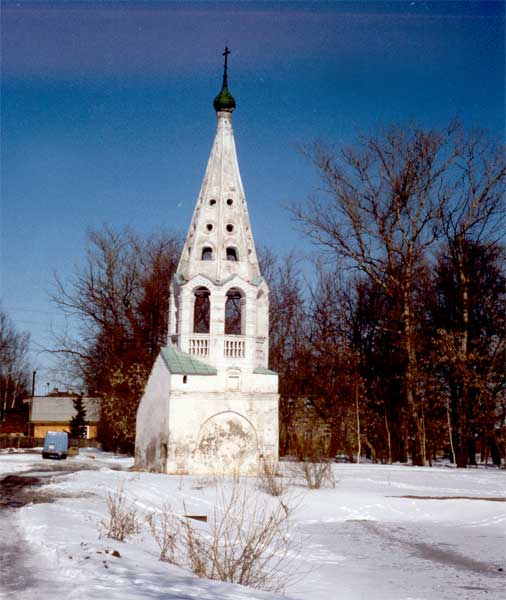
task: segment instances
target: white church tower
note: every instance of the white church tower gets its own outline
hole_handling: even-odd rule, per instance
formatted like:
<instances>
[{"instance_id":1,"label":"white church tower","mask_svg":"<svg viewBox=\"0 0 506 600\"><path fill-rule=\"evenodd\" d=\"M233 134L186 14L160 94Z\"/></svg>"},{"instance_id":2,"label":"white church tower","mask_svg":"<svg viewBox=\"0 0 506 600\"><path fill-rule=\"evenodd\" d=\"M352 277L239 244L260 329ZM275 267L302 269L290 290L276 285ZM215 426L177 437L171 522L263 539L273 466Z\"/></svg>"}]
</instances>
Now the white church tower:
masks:
<instances>
[{"instance_id":1,"label":"white church tower","mask_svg":"<svg viewBox=\"0 0 506 600\"><path fill-rule=\"evenodd\" d=\"M261 457L271 461L278 460L278 374L268 369L269 314L269 290L259 268L237 159L232 126L232 113L236 105L227 85L227 59L230 52L226 47L223 86L213 103L217 116L217 132L178 268L170 286L169 330L167 347L162 348L155 362L138 409L137 418L135 464L139 468L168 473L230 473L255 474Z\"/></svg>"}]
</instances>

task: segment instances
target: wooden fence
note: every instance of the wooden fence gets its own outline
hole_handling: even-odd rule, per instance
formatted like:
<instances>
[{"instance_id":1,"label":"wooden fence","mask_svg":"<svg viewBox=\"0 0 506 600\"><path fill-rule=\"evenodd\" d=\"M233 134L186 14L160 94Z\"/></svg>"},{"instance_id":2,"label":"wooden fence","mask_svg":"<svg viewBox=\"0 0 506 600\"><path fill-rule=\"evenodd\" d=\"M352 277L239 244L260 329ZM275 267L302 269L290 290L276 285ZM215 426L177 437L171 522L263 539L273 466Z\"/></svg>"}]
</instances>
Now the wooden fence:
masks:
<instances>
[{"instance_id":1,"label":"wooden fence","mask_svg":"<svg viewBox=\"0 0 506 600\"><path fill-rule=\"evenodd\" d=\"M28 436L5 434L0 434L0 449L12 448L19 449L27 449L41 447L44 445L44 438L40 438ZM80 439L69 440L69 445L84 448L90 447L93 448L100 447L100 443L96 440Z\"/></svg>"}]
</instances>

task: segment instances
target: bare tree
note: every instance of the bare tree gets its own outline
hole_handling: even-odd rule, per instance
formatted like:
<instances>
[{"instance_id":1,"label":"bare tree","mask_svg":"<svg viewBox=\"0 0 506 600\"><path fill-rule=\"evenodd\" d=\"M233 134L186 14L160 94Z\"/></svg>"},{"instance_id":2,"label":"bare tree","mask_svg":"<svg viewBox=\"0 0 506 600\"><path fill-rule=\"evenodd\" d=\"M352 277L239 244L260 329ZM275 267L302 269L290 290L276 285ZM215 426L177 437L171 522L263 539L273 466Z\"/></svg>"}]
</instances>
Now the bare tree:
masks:
<instances>
[{"instance_id":1,"label":"bare tree","mask_svg":"<svg viewBox=\"0 0 506 600\"><path fill-rule=\"evenodd\" d=\"M310 287L310 300L308 304L307 344L310 349L311 367L305 371L310 383L307 396L311 401L317 415L331 426L331 437L328 447L329 456L335 457L336 453L347 452L351 461L361 444L362 432L370 447L367 437L367 427L363 427L360 433L360 406L365 393L363 381L360 371L360 356L353 344L353 330L346 312L346 295L343 282L339 272L334 269L326 269L320 264L314 264L317 277Z\"/></svg>"},{"instance_id":2,"label":"bare tree","mask_svg":"<svg viewBox=\"0 0 506 600\"><path fill-rule=\"evenodd\" d=\"M453 270L455 317L448 328L444 327L439 332L452 356L454 379L450 426L457 438L457 466L465 467L468 459L474 463L474 452L470 451L472 444L472 435L466 415L475 401L472 390L477 386L474 374L477 348L472 339L473 321L473 287L476 302L476 288L473 281L477 276L476 250L486 255L489 248L494 255L494 246L503 234L504 202L506 190L506 170L505 149L503 145L499 145L484 132L473 132L467 134L461 132L457 141L454 166L455 174L455 192L450 203L445 204L441 220L441 229L446 243L447 269ZM504 352L504 327L496 330L500 337L495 339L496 349L492 352L499 362ZM481 382L482 396L487 392L486 378ZM483 292L491 290L489 285ZM454 393L458 389L458 398Z\"/></svg>"},{"instance_id":3,"label":"bare tree","mask_svg":"<svg viewBox=\"0 0 506 600\"><path fill-rule=\"evenodd\" d=\"M86 265L77 271L73 278L68 281L57 279L53 300L63 313L78 323L78 331L75 335L57 334L55 353L63 357L90 392L102 396L101 440L109 447L130 450L135 438L135 414L145 381L156 355L166 339L168 311L168 287L179 257L180 244L179 237L167 233L144 238L127 229L119 232L106 227L89 233Z\"/></svg>"},{"instance_id":4,"label":"bare tree","mask_svg":"<svg viewBox=\"0 0 506 600\"><path fill-rule=\"evenodd\" d=\"M455 167L460 151L460 128L454 124L443 130L425 130L413 124L404 128L394 127L379 136L361 140L359 147L343 149L336 153L321 145L313 145L305 151L321 174L325 193L308 204L294 209L295 217L310 238L340 258L343 266L360 272L384 290L385 295L398 298L401 308L401 318L398 339L404 355L403 387L410 428L405 428L404 435L406 440L412 437L411 453L414 464L424 464L425 458L423 415L419 390L419 362L416 343L416 324L414 309L416 282L427 255L437 244L443 210L453 202L456 192Z\"/></svg>"},{"instance_id":5,"label":"bare tree","mask_svg":"<svg viewBox=\"0 0 506 600\"><path fill-rule=\"evenodd\" d=\"M5 312L0 310L0 418L8 411L19 408L19 402L24 394L28 393L29 375L28 354L30 337L28 333L18 332Z\"/></svg>"},{"instance_id":6,"label":"bare tree","mask_svg":"<svg viewBox=\"0 0 506 600\"><path fill-rule=\"evenodd\" d=\"M431 313L434 332L429 373L433 375L437 392L446 404L447 422L454 462L460 467L475 463L476 443L480 441L482 454L490 448L494 462L500 465L500 457L505 455L504 446L504 432L504 412L506 385L504 369L506 354L506 277L504 271L504 253L501 247L493 244L485 245L467 240L459 251L460 257L456 262L451 252L439 258L433 288Z\"/></svg>"},{"instance_id":7,"label":"bare tree","mask_svg":"<svg viewBox=\"0 0 506 600\"><path fill-rule=\"evenodd\" d=\"M411 453L414 464L424 464L426 459L425 400L420 352L421 331L416 309L419 298L418 284L444 241L458 274L462 320L460 340L461 361L469 350L466 331L468 318L468 282L463 263L465 244L470 239L481 242L493 239L498 230L500 201L504 198L505 172L504 150L492 140L477 132L465 133L460 125L452 124L443 130L425 130L417 126L395 127L377 136L362 139L357 146L336 151L318 143L304 149L320 173L323 183L322 193L304 205L293 208L294 216L310 239L337 258L341 267L359 272L383 293L392 306L399 305L399 325L396 333L398 346L402 354L402 384L409 427L401 425L405 442L411 439Z\"/></svg>"},{"instance_id":8,"label":"bare tree","mask_svg":"<svg viewBox=\"0 0 506 600\"><path fill-rule=\"evenodd\" d=\"M282 452L287 452L287 428L290 418L289 401L303 395L308 384L308 362L306 298L300 264L300 257L293 253L281 258L277 257L269 250L263 249L259 253L262 272L270 288L269 303L269 322L270 326L269 363L272 368L280 373L280 447Z\"/></svg>"}]
</instances>

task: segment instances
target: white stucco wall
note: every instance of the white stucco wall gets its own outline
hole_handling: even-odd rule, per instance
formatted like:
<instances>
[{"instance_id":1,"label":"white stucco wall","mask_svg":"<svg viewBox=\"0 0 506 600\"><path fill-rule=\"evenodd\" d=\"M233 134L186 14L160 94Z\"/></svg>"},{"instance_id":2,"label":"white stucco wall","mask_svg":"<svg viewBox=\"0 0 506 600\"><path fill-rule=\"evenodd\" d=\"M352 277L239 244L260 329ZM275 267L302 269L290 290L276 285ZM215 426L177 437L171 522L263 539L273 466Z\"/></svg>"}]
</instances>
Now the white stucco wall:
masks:
<instances>
[{"instance_id":1,"label":"white stucco wall","mask_svg":"<svg viewBox=\"0 0 506 600\"><path fill-rule=\"evenodd\" d=\"M200 474L209 473L230 474L237 473L251 475L256 473L260 456L267 456L274 460L278 460L278 394L258 393L254 395L238 391L232 392L202 390L190 392L174 392L171 397L171 408L169 430L169 454L167 464L167 473L187 473ZM201 377L208 380L215 377ZM204 387L201 381L199 387Z\"/></svg>"},{"instance_id":2,"label":"white stucco wall","mask_svg":"<svg viewBox=\"0 0 506 600\"><path fill-rule=\"evenodd\" d=\"M187 375L185 384L184 376L170 373L160 355L155 362L138 409L137 422L135 463L137 468L168 473L217 474L256 474L260 456L278 461L278 408L277 375L258 375L250 373L240 373L239 389L227 389L227 371L222 371L215 375Z\"/></svg>"},{"instance_id":3,"label":"white stucco wall","mask_svg":"<svg viewBox=\"0 0 506 600\"><path fill-rule=\"evenodd\" d=\"M160 354L155 361L138 408L136 427L135 464L136 468L162 472L166 470L169 439L169 407L171 388L171 376Z\"/></svg>"}]
</instances>

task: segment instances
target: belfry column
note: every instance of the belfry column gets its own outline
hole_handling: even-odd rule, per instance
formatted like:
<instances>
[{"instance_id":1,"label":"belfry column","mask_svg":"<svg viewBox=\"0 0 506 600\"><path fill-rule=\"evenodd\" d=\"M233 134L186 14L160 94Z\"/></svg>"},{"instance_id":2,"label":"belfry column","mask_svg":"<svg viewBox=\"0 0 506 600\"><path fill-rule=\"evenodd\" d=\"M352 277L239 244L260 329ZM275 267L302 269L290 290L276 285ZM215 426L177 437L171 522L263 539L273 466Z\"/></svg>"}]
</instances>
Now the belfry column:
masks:
<instances>
[{"instance_id":1,"label":"belfry column","mask_svg":"<svg viewBox=\"0 0 506 600\"><path fill-rule=\"evenodd\" d=\"M195 297L190 289L186 288L182 290L180 298L179 325L179 334L178 345L180 350L184 352L189 352L189 339L193 332L193 327L194 307Z\"/></svg>"},{"instance_id":2,"label":"belfry column","mask_svg":"<svg viewBox=\"0 0 506 600\"><path fill-rule=\"evenodd\" d=\"M174 293L172 289L169 293L169 320L168 335L170 340L171 336L175 335L177 332L177 321L176 323L177 315L177 311Z\"/></svg>"},{"instance_id":3,"label":"belfry column","mask_svg":"<svg viewBox=\"0 0 506 600\"><path fill-rule=\"evenodd\" d=\"M210 358L213 363L220 362L224 353L224 338L223 334L224 330L225 314L224 308L225 304L225 293L220 289L215 289L211 295L210 314Z\"/></svg>"}]
</instances>

